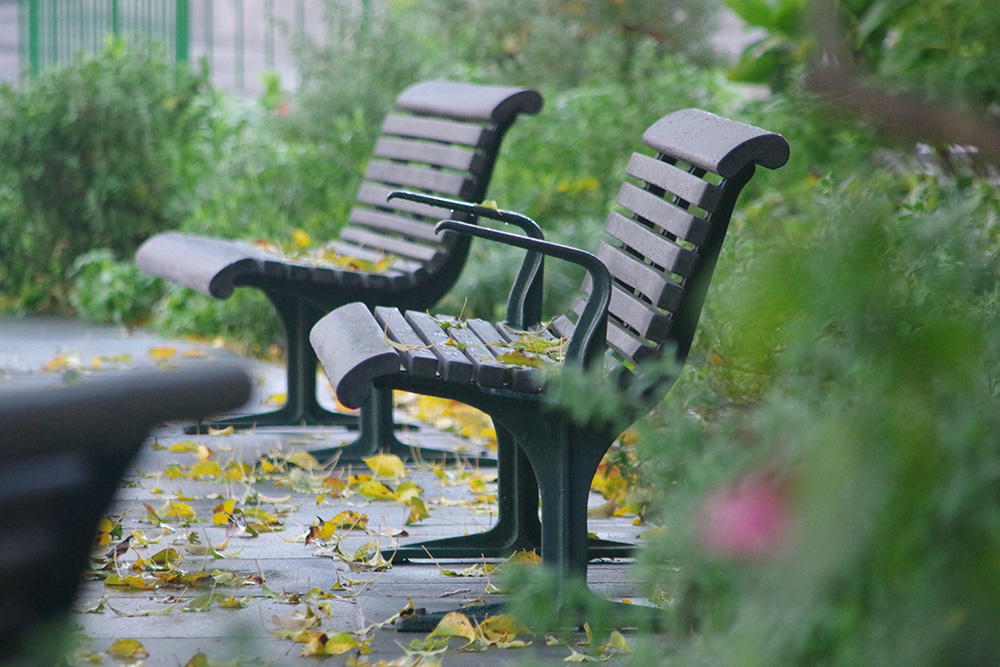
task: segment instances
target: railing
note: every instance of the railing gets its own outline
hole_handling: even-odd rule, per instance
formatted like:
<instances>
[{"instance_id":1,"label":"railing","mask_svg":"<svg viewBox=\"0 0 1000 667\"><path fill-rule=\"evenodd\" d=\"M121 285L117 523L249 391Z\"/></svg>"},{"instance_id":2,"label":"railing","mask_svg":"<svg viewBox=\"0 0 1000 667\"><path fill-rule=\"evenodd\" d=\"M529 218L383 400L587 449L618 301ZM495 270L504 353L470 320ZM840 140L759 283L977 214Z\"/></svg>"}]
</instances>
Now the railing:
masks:
<instances>
[{"instance_id":1,"label":"railing","mask_svg":"<svg viewBox=\"0 0 1000 667\"><path fill-rule=\"evenodd\" d=\"M323 0L19 0L19 46L22 71L34 74L54 65L64 64L81 52L91 52L100 48L110 35L121 36L139 35L163 42L169 55L179 62L207 59L215 86L235 92L257 93L263 89L261 74L270 71L277 72L285 85L295 86L297 74L291 52L294 39L322 24Z\"/></svg>"}]
</instances>

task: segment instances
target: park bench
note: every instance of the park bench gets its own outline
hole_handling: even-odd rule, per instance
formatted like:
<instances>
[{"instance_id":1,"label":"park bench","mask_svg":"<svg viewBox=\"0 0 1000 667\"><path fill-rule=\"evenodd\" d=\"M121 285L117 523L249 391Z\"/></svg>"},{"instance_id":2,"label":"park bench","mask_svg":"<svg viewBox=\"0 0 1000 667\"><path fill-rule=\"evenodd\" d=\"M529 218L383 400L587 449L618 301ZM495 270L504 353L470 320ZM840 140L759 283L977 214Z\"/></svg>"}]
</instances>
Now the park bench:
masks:
<instances>
[{"instance_id":1,"label":"park bench","mask_svg":"<svg viewBox=\"0 0 1000 667\"><path fill-rule=\"evenodd\" d=\"M620 434L666 395L687 355L737 198L759 165L775 170L788 160L788 145L781 136L691 108L663 117L646 131L642 140L656 154L633 153L617 201L621 208L608 214L602 240L594 253L453 221L439 222L438 230L466 233L528 250L509 303L516 304L544 255L574 263L587 270L581 292L568 313L541 326L533 316L515 324L449 320L419 312L380 307L371 312L361 304L346 304L318 321L310 338L340 400L347 406L362 406L373 389L398 389L457 400L490 414L501 440L512 440L531 465L518 464L511 448L499 449L499 511L514 511L516 524L537 511L538 496L523 492L527 483L503 478L534 475L541 495L541 559L564 582L586 580L588 561L595 554L587 536L587 496L599 462ZM582 377L595 390L621 394L623 407L613 415L573 416L551 388L570 376ZM512 362L510 355L526 328L534 338L564 339L563 359L547 370ZM487 533L451 539L473 553ZM403 621L407 630L433 626L435 614ZM467 211L503 219L517 214L470 206ZM395 193L394 197L426 202L429 198L417 193ZM448 552L431 547L427 551L436 558ZM406 555L416 557L416 549L407 548Z\"/></svg>"},{"instance_id":2,"label":"park bench","mask_svg":"<svg viewBox=\"0 0 1000 667\"><path fill-rule=\"evenodd\" d=\"M543 102L539 94L529 89L448 82L422 82L400 93L393 112L386 118L352 210L338 237L324 246L336 255L333 261L287 256L244 240L230 240L169 232L151 237L137 251L136 262L140 269L218 299L228 298L237 286L263 290L275 307L283 325L287 340L286 400L282 409L189 427L188 432L205 431L209 426L246 428L271 426L336 425L358 426L358 417L327 410L317 403L317 360L307 338L317 319L336 307L351 302L424 310L432 307L454 285L467 257L471 237L457 234L436 235L433 222L453 214L448 209L401 200L387 204L386 195L392 190L402 188L478 202L484 198L505 133L521 114L537 114ZM378 396L362 412L360 437L352 446L334 448L343 463L383 450L407 457L410 452L393 435L391 394Z\"/></svg>"},{"instance_id":3,"label":"park bench","mask_svg":"<svg viewBox=\"0 0 1000 667\"><path fill-rule=\"evenodd\" d=\"M19 652L52 644L52 638L43 636L44 629L61 622L73 602L93 547L99 521L109 506L126 470L151 428L167 420L201 418L243 405L250 397L250 376L236 363L193 363L177 369L98 373L69 384L53 386L20 377L0 385L0 603L0 661L4 664ZM40 662L11 664L56 664Z\"/></svg>"}]
</instances>

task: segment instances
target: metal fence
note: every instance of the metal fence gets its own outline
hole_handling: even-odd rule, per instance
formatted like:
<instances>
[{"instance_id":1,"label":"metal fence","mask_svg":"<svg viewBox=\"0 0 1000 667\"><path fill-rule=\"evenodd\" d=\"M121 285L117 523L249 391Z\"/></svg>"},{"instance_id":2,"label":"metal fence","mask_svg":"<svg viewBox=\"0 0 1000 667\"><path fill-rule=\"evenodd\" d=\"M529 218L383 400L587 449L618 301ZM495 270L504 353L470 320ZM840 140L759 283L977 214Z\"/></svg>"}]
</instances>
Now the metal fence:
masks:
<instances>
[{"instance_id":1,"label":"metal fence","mask_svg":"<svg viewBox=\"0 0 1000 667\"><path fill-rule=\"evenodd\" d=\"M127 37L136 35L162 41L170 55L178 61L207 60L215 85L231 91L254 93L263 90L262 73L277 72L286 86L294 86L298 80L291 49L295 39L305 34L316 36L322 23L323 0L19 0L19 48L22 73L36 74L46 68L68 62L80 52L92 52L102 47L110 35Z\"/></svg>"}]
</instances>

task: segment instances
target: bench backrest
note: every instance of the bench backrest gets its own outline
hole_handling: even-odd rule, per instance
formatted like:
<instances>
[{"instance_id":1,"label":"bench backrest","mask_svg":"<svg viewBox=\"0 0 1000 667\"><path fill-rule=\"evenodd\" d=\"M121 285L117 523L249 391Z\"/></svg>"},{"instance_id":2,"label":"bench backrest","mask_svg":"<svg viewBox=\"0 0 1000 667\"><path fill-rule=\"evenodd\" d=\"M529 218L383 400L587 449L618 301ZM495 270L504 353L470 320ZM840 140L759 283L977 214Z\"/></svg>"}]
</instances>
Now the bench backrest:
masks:
<instances>
[{"instance_id":1,"label":"bench backrest","mask_svg":"<svg viewBox=\"0 0 1000 667\"><path fill-rule=\"evenodd\" d=\"M393 265L411 267L419 279L431 276L434 284L421 285L422 290L433 291L438 283L442 295L452 285L466 260L470 237L453 234L435 235L434 224L439 220L453 215L450 211L403 200L385 201L389 192L403 188L477 203L484 199L504 134L520 113L536 114L542 107L542 97L534 90L453 82L423 82L410 87L398 96L395 111L387 116L347 225L341 232L337 250L347 255L367 259L390 254L398 261ZM427 303L437 301L427 294Z\"/></svg>"},{"instance_id":2,"label":"bench backrest","mask_svg":"<svg viewBox=\"0 0 1000 667\"><path fill-rule=\"evenodd\" d=\"M753 175L757 164L774 170L787 162L789 146L781 136L690 108L664 117L644 133L643 142L657 153L654 157L635 152L627 167L628 180L622 185L617 200L623 211L611 211L605 225L606 240L601 242L595 254L607 265L613 280L607 331L609 363L621 369L624 384L635 378L630 370L670 353L682 363L689 351L711 278L740 192ZM561 335L572 335L574 321L583 312L583 296L571 306L572 316L557 319L553 325ZM670 380L657 384L650 399L658 400L669 387ZM591 291L589 278L582 287L586 296Z\"/></svg>"}]
</instances>

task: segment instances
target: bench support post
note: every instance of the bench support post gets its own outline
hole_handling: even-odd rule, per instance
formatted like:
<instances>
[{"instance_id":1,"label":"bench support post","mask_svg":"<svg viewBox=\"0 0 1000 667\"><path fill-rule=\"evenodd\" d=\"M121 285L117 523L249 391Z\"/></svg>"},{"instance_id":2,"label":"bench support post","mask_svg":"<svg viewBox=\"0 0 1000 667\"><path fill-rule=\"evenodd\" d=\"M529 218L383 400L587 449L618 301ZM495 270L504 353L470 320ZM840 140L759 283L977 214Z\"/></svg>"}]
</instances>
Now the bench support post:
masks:
<instances>
[{"instance_id":1,"label":"bench support post","mask_svg":"<svg viewBox=\"0 0 1000 667\"><path fill-rule=\"evenodd\" d=\"M191 425L185 428L186 433L204 433L210 428L216 429L231 426L238 429L275 426L345 426L349 428L358 428L358 418L353 415L330 411L320 405L317 398L316 381L318 359L308 339L309 331L325 313L302 298L279 291L264 290L278 313L285 330L287 343L286 400L284 406L274 411L250 415L244 415L214 422Z\"/></svg>"}]
</instances>

